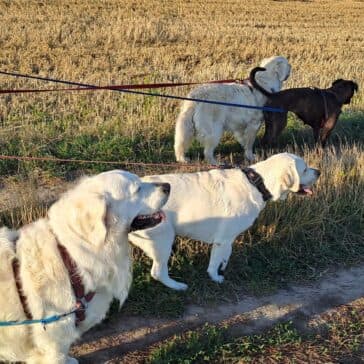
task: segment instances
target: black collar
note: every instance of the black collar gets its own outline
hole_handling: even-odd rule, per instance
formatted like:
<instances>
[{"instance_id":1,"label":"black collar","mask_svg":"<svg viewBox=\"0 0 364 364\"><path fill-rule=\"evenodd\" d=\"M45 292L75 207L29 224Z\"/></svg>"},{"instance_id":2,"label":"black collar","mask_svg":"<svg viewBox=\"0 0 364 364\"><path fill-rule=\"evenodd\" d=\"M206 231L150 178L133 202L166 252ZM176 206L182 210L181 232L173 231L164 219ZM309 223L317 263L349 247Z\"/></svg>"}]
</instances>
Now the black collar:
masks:
<instances>
[{"instance_id":1,"label":"black collar","mask_svg":"<svg viewBox=\"0 0 364 364\"><path fill-rule=\"evenodd\" d=\"M253 169L248 167L242 169L242 171L246 176L251 184L253 184L258 190L262 195L264 201L268 201L269 200L273 197L271 194L267 189L264 184L262 177Z\"/></svg>"}]
</instances>

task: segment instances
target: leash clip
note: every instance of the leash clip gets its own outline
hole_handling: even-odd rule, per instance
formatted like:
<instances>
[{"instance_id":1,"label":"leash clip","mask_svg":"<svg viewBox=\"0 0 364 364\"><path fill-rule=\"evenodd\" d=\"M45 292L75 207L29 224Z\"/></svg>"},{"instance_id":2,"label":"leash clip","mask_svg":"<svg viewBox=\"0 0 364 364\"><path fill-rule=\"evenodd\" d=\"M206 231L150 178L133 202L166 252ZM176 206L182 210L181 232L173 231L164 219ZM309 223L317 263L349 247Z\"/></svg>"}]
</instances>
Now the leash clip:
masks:
<instances>
[{"instance_id":1,"label":"leash clip","mask_svg":"<svg viewBox=\"0 0 364 364\"><path fill-rule=\"evenodd\" d=\"M88 303L85 297L80 297L82 298L78 298L76 302L76 310L81 311L85 311L87 309L88 305Z\"/></svg>"}]
</instances>

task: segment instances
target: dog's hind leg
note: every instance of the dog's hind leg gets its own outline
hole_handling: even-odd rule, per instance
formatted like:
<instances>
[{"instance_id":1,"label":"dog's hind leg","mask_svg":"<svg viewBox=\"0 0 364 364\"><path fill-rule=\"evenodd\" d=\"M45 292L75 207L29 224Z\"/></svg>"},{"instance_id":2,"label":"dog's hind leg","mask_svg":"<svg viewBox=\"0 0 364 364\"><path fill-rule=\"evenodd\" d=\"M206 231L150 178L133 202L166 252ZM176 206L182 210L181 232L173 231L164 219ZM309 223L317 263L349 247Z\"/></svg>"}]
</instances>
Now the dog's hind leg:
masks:
<instances>
[{"instance_id":1,"label":"dog's hind leg","mask_svg":"<svg viewBox=\"0 0 364 364\"><path fill-rule=\"evenodd\" d=\"M324 148L329 137L336 124L338 117L339 116L335 114L331 116L325 121L323 128L321 129L319 139L320 137L320 141L322 148Z\"/></svg>"},{"instance_id":2,"label":"dog's hind leg","mask_svg":"<svg viewBox=\"0 0 364 364\"><path fill-rule=\"evenodd\" d=\"M185 155L191 143L194 133L193 116L196 106L191 102L186 102L183 107L177 119L175 129L175 136L174 147L176 159L179 162L186 163L190 161Z\"/></svg>"},{"instance_id":3,"label":"dog's hind leg","mask_svg":"<svg viewBox=\"0 0 364 364\"><path fill-rule=\"evenodd\" d=\"M319 141L320 135L320 127L314 127L313 129L313 133L314 141L315 145L317 145Z\"/></svg>"},{"instance_id":4,"label":"dog's hind leg","mask_svg":"<svg viewBox=\"0 0 364 364\"><path fill-rule=\"evenodd\" d=\"M211 252L210 260L209 265L207 271L212 280L218 283L223 283L224 277L218 273L219 267L221 270L225 270L231 254L232 250L232 241L227 243L221 243L223 244L214 243Z\"/></svg>"}]
</instances>

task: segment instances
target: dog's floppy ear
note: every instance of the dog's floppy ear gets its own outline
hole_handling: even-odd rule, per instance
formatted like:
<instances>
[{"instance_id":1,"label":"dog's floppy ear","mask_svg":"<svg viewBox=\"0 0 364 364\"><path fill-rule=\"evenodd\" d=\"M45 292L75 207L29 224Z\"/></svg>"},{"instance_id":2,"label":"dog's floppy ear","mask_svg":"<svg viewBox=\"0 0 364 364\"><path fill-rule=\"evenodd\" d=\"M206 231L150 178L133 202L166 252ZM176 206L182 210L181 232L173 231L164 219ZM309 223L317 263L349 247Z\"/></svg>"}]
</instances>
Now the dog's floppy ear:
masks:
<instances>
[{"instance_id":1,"label":"dog's floppy ear","mask_svg":"<svg viewBox=\"0 0 364 364\"><path fill-rule=\"evenodd\" d=\"M107 204L104 196L94 193L82 193L80 194L71 194L63 198L52 206L48 214L53 224L57 224L58 228L62 229L65 235L72 236L76 239L80 239L84 242L99 247L106 241L107 229L106 223L107 217Z\"/></svg>"},{"instance_id":2,"label":"dog's floppy ear","mask_svg":"<svg viewBox=\"0 0 364 364\"><path fill-rule=\"evenodd\" d=\"M278 78L281 82L286 81L290 74L290 66L285 59L280 59L280 61L279 59L274 67L274 69L278 76Z\"/></svg>"},{"instance_id":3,"label":"dog's floppy ear","mask_svg":"<svg viewBox=\"0 0 364 364\"><path fill-rule=\"evenodd\" d=\"M107 207L105 199L103 196L89 194L92 196L86 196L75 201L74 207L72 213L74 220L75 229L77 229L82 238L94 245L99 246L105 242L107 232L106 221Z\"/></svg>"},{"instance_id":4,"label":"dog's floppy ear","mask_svg":"<svg viewBox=\"0 0 364 364\"><path fill-rule=\"evenodd\" d=\"M292 163L290 163L288 168L283 177L283 183L287 189L296 192L299 190L300 182L300 177L298 173L297 168L296 161L292 161Z\"/></svg>"},{"instance_id":5,"label":"dog's floppy ear","mask_svg":"<svg viewBox=\"0 0 364 364\"><path fill-rule=\"evenodd\" d=\"M339 79L335 80L333 83L332 81L332 86L333 86L337 84L343 82L341 81L345 81L342 79Z\"/></svg>"}]
</instances>

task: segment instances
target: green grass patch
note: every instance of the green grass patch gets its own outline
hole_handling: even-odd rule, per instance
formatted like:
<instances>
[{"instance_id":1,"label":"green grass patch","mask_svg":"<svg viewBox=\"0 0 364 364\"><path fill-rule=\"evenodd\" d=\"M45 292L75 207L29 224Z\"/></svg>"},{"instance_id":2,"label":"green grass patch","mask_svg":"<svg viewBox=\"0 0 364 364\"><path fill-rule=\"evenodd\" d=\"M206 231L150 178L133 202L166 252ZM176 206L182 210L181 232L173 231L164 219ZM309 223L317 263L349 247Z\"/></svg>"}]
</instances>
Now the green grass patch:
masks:
<instances>
[{"instance_id":1,"label":"green grass patch","mask_svg":"<svg viewBox=\"0 0 364 364\"><path fill-rule=\"evenodd\" d=\"M177 237L170 263L170 273L172 277L189 285L188 292L177 293L152 280L149 273L151 261L135 248L134 280L129 298L123 309L131 313L162 316L178 316L182 314L187 303L206 303L224 298L231 301L235 297L245 293L260 294L271 292L292 282L313 279L320 276L321 272L334 267L356 264L363 261L364 251L364 207L362 202L364 198L364 152L362 147L364 140L363 113L348 113L343 115L336 129L338 137L333 135L334 148L328 148L321 154L304 146L306 141L310 142L311 130L303 127L302 123L290 117L289 124L280 141L283 150L292 150L302 155L310 164L321 169L322 173L313 198L300 198L291 196L287 201L270 202L250 229L238 238L234 244L232 255L225 273L225 282L219 285L211 281L206 272L209 259L210 245ZM92 130L69 132L59 120L55 125L35 126L27 133L15 134L0 142L3 154L46 156L61 158L155 162L173 162L173 136L168 130L149 139L137 134L130 137L117 132L117 127L104 126ZM67 179L82 172L94 173L113 168L122 168L122 165L88 164L0 161L0 171L2 175L13 174L27 178L35 169ZM17 211L5 211L0 216L1 221L9 226L18 227L40 216L46 209L41 206L38 210L35 201L24 201ZM231 137L226 136L219 150L225 155L231 153L234 159L241 159L241 148ZM164 173L163 169L130 169L139 174ZM196 143L190 154L199 153L199 147ZM286 142L296 147L287 147Z\"/></svg>"},{"instance_id":2,"label":"green grass patch","mask_svg":"<svg viewBox=\"0 0 364 364\"><path fill-rule=\"evenodd\" d=\"M341 362L345 359L351 362L358 362L360 347L363 343L364 321L363 317L364 301L360 300L331 313L321 315L321 325L311 327L303 333L296 329L291 321L279 323L261 334L251 335L234 338L229 334L228 327L209 325L195 331L190 331L182 335L176 336L153 349L145 361L150 364L162 364L167 363L171 364L228 363L254 363L277 362L281 363L312 362L318 363Z\"/></svg>"},{"instance_id":3,"label":"green grass patch","mask_svg":"<svg viewBox=\"0 0 364 364\"><path fill-rule=\"evenodd\" d=\"M128 135L120 131L121 120L118 124L96 126L92 128L83 128L79 130L74 126L78 123L71 116L67 119L55 119L37 109L31 111L35 119L30 126L18 133L11 133L0 141L1 153L6 155L25 156L108 161L120 161L120 165L116 164L115 168L125 168L121 162L175 162L173 150L173 133L169 126L161 132L153 132L148 139L141 133ZM0 175L10 175L22 172L26 173L37 167L60 177L70 171L82 170L95 173L111 168L106 164L91 164L40 162L28 162L3 160L0 164ZM329 141L334 145L360 143L364 143L364 112L359 112L343 113ZM290 115L288 125L280 137L276 151L283 151L293 147L304 148L306 144L313 145L313 141L311 128L305 127L301 121ZM215 152L227 160L242 161L242 148L230 134L226 134ZM194 141L188 154L195 160L203 158L203 151L199 143ZM264 151L259 147L259 137L256 143L256 152L260 154ZM149 104L146 100L141 107L146 108ZM258 135L260 137L264 131L261 130Z\"/></svg>"}]
</instances>

